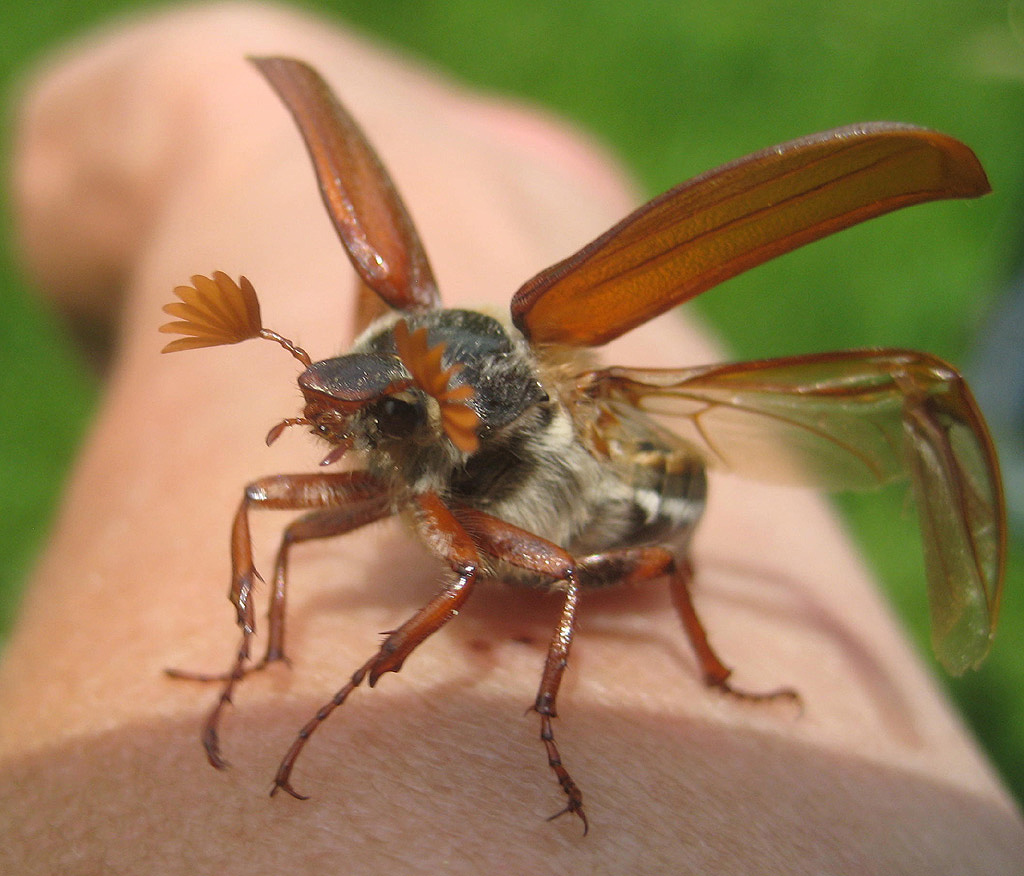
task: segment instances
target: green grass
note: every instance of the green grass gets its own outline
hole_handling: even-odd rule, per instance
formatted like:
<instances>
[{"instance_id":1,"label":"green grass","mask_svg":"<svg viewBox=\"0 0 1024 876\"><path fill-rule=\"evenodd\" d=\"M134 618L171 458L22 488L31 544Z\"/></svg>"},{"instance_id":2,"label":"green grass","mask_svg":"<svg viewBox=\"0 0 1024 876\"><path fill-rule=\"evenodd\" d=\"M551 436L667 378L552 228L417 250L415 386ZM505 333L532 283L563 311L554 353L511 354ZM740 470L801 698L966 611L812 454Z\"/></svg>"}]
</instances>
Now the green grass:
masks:
<instances>
[{"instance_id":1,"label":"green grass","mask_svg":"<svg viewBox=\"0 0 1024 876\"><path fill-rule=\"evenodd\" d=\"M475 0L427 3L420 0L341 0L314 7L343 18L471 84L539 102L586 128L621 156L649 195L725 160L785 139L857 120L892 119L932 126L962 138L979 153L996 192L980 202L928 205L868 224L771 263L708 294L693 306L746 358L875 344L922 348L963 365L1019 249L1024 130L1024 52L1006 5L985 0L934 0L928 4L867 0L845 6L828 1L652 0L630 4L615 0L536 0L505 4ZM52 514L56 496L98 388L56 320L37 306L5 249L0 255L0 513L0 622L11 618L18 589ZM1020 593L1022 553L1014 544L1000 636L991 659L982 671L949 686L1019 798L1024 798L1024 662L1017 657L1024 639L1024 598ZM913 520L899 498L867 496L844 501L868 557L923 650L927 649L923 572ZM0 18L5 50L0 57L0 79L5 87L38 54L120 10L139 8L133 3L6 0Z\"/></svg>"}]
</instances>

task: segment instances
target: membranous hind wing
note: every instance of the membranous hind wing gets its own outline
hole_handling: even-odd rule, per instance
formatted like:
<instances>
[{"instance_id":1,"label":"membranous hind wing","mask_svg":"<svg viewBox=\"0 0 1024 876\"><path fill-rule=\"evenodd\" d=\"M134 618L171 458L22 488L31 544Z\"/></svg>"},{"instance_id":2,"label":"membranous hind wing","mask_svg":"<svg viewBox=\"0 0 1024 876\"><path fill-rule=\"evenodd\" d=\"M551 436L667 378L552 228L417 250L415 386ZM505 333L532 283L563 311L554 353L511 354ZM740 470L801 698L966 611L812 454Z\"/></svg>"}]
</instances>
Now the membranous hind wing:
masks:
<instances>
[{"instance_id":1,"label":"membranous hind wing","mask_svg":"<svg viewBox=\"0 0 1024 876\"><path fill-rule=\"evenodd\" d=\"M682 433L710 465L762 480L809 485L830 490L868 489L909 476L918 509L927 570L933 644L940 661L954 675L980 664L990 648L1000 602L1005 554L1005 513L998 468L990 437L966 383L955 369L927 354L900 350L869 350L802 356L675 370L612 368L580 375L580 388L614 416L617 408L634 408L676 419Z\"/></svg>"}]
</instances>

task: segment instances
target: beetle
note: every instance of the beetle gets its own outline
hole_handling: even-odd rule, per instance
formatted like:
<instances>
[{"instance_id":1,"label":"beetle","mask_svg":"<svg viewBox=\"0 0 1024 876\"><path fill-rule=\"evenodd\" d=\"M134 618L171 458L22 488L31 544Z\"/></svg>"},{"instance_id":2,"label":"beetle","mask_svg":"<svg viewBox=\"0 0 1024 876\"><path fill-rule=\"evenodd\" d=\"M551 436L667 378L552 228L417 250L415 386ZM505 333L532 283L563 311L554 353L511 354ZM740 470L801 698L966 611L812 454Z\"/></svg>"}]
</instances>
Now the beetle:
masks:
<instances>
[{"instance_id":1,"label":"beetle","mask_svg":"<svg viewBox=\"0 0 1024 876\"><path fill-rule=\"evenodd\" d=\"M310 736L356 687L399 669L416 647L458 613L481 579L559 591L563 606L545 660L535 702L548 762L566 797L563 809L588 825L582 793L563 763L552 731L558 691L568 661L580 597L592 588L665 579L707 685L752 699L797 698L790 688L750 695L731 686L729 669L712 647L691 599L688 543L704 509L707 467L723 466L741 473L808 481L829 489L873 487L908 476L918 505L936 654L954 675L979 665L989 650L997 619L1005 558L1005 514L997 461L987 429L962 375L932 355L899 349L857 350L680 369L594 368L588 352L740 272L838 230L904 206L936 199L977 197L990 191L984 170L968 146L937 132L893 122L854 125L784 143L709 171L654 198L579 251L530 279L513 295L509 322L469 310L444 309L423 247L402 200L370 144L315 69L292 58L252 59L292 114L309 151L327 211L367 294L387 306L345 355L316 361L285 337L263 327L254 285L218 272L177 288L162 331L184 335L165 346L166 352L265 338L284 346L300 363L304 410L270 429L268 444L289 426L307 426L329 446L324 466L355 456L361 465L346 470L262 478L246 487L231 532L232 582L229 595L243 636L232 666L224 675L171 674L223 681L222 692L202 731L209 762L223 768L218 724L237 684L249 672L283 659L288 552L296 543L340 535L400 513L452 573L438 593L395 631L300 731L276 772L273 789L304 799L291 783L292 767ZM255 569L248 520L251 510L273 508L306 512L287 527L276 559L265 656L253 662ZM669 430L651 415L665 415L690 428L686 437Z\"/></svg>"}]
</instances>

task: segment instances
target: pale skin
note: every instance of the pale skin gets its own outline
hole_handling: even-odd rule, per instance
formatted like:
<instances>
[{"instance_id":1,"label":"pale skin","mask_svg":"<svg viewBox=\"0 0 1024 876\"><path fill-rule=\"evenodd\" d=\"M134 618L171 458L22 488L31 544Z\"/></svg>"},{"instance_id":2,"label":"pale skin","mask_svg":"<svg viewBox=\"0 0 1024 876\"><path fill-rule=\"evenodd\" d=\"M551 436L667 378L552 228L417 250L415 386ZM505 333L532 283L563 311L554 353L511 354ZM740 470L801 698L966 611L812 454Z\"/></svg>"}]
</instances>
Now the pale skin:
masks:
<instances>
[{"instance_id":1,"label":"pale skin","mask_svg":"<svg viewBox=\"0 0 1024 876\"><path fill-rule=\"evenodd\" d=\"M351 340L354 278L319 202L308 161L289 117L243 56L270 52L301 57L322 70L376 143L414 215L448 303L503 309L519 282L593 238L638 202L604 158L548 119L465 93L331 27L270 9L224 6L173 13L122 28L64 56L30 85L25 100L13 172L21 248L41 288L69 311L114 318L112 288L124 289L120 341L104 400L0 667L0 870L7 872L241 873L422 872L1009 873L1024 859L1021 818L892 621L836 522L817 496L715 476L710 506L694 545L696 605L737 687L758 691L793 685L805 705L745 703L705 688L663 586L587 595L554 726L563 758L583 791L592 830L585 840L575 819L544 820L563 805L529 712L559 601L499 587L482 587L462 614L412 655L401 673L353 695L308 745L292 779L309 801L267 797L274 770L298 728L375 649L381 631L395 628L432 594L446 572L395 521L294 551L287 646L292 663L245 680L222 727L228 771L210 769L197 737L216 690L165 677L163 668L226 669L237 641L227 593L229 521L244 484L263 474L313 470L324 449L296 430L268 450L261 438L276 420L299 413L294 361L263 342L160 358L160 308L192 273L246 273L262 296L265 323L323 359ZM608 362L666 367L717 358L699 331L671 315L635 331L601 353ZM254 514L257 563L268 572L283 516Z\"/></svg>"}]
</instances>

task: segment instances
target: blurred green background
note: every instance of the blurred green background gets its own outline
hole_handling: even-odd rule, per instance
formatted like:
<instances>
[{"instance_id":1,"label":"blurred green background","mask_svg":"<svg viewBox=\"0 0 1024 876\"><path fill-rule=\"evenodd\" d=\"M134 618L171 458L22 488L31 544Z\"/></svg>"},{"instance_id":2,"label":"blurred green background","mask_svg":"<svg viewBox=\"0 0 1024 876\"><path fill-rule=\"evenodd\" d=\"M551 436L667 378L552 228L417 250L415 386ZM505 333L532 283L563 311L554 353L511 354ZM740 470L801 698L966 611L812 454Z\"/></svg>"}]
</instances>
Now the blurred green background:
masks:
<instances>
[{"instance_id":1,"label":"blurred green background","mask_svg":"<svg viewBox=\"0 0 1024 876\"><path fill-rule=\"evenodd\" d=\"M744 358L873 345L922 348L967 368L998 295L1012 278L1021 249L1024 170L1024 17L1019 4L979 0L934 0L925 4L872 0L840 5L828 0L587 0L440 0L327 0L306 5L401 47L469 84L542 103L589 131L621 157L650 196L713 165L786 139L856 121L887 119L912 122L952 133L973 147L988 170L995 193L979 202L926 205L870 223L759 268L700 298L693 306ZM35 301L10 252L11 217L4 207L0 269L0 632L9 628L23 582L53 514L61 484L98 396L99 380L77 352L65 327ZM1011 557L1000 635L984 669L961 680L943 679L1019 799L1024 796L1024 607L1019 533ZM923 651L928 650L924 577L914 518L899 491L841 499L868 558ZM65 40L140 4L116 0L4 0L0 13L0 80L9 120L15 84L33 61ZM7 166L9 121L1 148Z\"/></svg>"}]
</instances>

